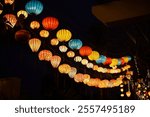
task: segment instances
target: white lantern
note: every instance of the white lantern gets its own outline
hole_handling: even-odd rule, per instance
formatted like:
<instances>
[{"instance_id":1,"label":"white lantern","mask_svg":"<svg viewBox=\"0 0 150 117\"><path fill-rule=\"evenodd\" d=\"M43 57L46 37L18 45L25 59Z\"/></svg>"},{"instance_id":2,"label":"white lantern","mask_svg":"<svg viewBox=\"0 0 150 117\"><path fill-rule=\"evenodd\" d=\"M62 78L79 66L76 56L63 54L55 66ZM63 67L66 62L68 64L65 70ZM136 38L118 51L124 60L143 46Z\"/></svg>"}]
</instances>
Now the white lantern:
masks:
<instances>
[{"instance_id":1,"label":"white lantern","mask_svg":"<svg viewBox=\"0 0 150 117\"><path fill-rule=\"evenodd\" d=\"M62 46L59 46L59 50L64 53L65 52L69 49L64 45L60 45Z\"/></svg>"},{"instance_id":2,"label":"white lantern","mask_svg":"<svg viewBox=\"0 0 150 117\"><path fill-rule=\"evenodd\" d=\"M71 67L71 70L68 74L70 78L72 78L76 75L77 71L78 70L74 67Z\"/></svg>"}]
</instances>

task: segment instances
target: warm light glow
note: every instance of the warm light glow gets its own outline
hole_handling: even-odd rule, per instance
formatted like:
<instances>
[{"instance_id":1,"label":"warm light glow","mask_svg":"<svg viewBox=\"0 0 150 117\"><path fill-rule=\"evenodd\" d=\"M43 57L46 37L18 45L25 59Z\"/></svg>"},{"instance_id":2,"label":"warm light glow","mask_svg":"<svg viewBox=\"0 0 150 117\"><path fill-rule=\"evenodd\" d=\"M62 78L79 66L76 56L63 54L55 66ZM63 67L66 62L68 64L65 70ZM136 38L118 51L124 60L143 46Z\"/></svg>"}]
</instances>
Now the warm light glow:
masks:
<instances>
[{"instance_id":1,"label":"warm light glow","mask_svg":"<svg viewBox=\"0 0 150 117\"><path fill-rule=\"evenodd\" d=\"M71 69L70 65L66 64L63 64L59 66L58 69L60 73L64 74L68 74L71 70Z\"/></svg>"},{"instance_id":2,"label":"warm light glow","mask_svg":"<svg viewBox=\"0 0 150 117\"><path fill-rule=\"evenodd\" d=\"M80 73L76 74L74 77L74 81L77 82L83 82L84 78L84 75Z\"/></svg>"},{"instance_id":3,"label":"warm light glow","mask_svg":"<svg viewBox=\"0 0 150 117\"><path fill-rule=\"evenodd\" d=\"M8 4L12 5L13 4L15 0L4 0L5 5L6 4Z\"/></svg>"},{"instance_id":4,"label":"warm light glow","mask_svg":"<svg viewBox=\"0 0 150 117\"><path fill-rule=\"evenodd\" d=\"M119 95L122 97L124 97L124 94Z\"/></svg>"},{"instance_id":5,"label":"warm light glow","mask_svg":"<svg viewBox=\"0 0 150 117\"><path fill-rule=\"evenodd\" d=\"M131 96L131 92L129 91L126 92L127 97L130 97Z\"/></svg>"},{"instance_id":6,"label":"warm light glow","mask_svg":"<svg viewBox=\"0 0 150 117\"><path fill-rule=\"evenodd\" d=\"M89 56L92 52L92 51L91 47L87 46L82 46L79 51L80 55L83 56Z\"/></svg>"},{"instance_id":7,"label":"warm light glow","mask_svg":"<svg viewBox=\"0 0 150 117\"><path fill-rule=\"evenodd\" d=\"M64 45L61 45L60 47L59 45L59 49L61 52L65 52L69 49Z\"/></svg>"},{"instance_id":8,"label":"warm light glow","mask_svg":"<svg viewBox=\"0 0 150 117\"><path fill-rule=\"evenodd\" d=\"M40 27L40 23L37 21L32 21L30 24L30 28L33 29L39 29Z\"/></svg>"},{"instance_id":9,"label":"warm light glow","mask_svg":"<svg viewBox=\"0 0 150 117\"><path fill-rule=\"evenodd\" d=\"M49 36L49 32L46 30L41 30L40 32L40 36L44 38L47 38Z\"/></svg>"},{"instance_id":10,"label":"warm light glow","mask_svg":"<svg viewBox=\"0 0 150 117\"><path fill-rule=\"evenodd\" d=\"M57 46L59 43L58 39L56 38L54 38L50 40L50 44L53 46Z\"/></svg>"},{"instance_id":11,"label":"warm light glow","mask_svg":"<svg viewBox=\"0 0 150 117\"><path fill-rule=\"evenodd\" d=\"M93 66L93 63L87 63L86 67L87 65L87 68L93 68L94 64Z\"/></svg>"},{"instance_id":12,"label":"warm light glow","mask_svg":"<svg viewBox=\"0 0 150 117\"><path fill-rule=\"evenodd\" d=\"M2 14L3 10L3 6L0 2L0 14Z\"/></svg>"},{"instance_id":13,"label":"warm light glow","mask_svg":"<svg viewBox=\"0 0 150 117\"><path fill-rule=\"evenodd\" d=\"M42 60L49 61L50 61L52 57L52 52L48 50L41 50L38 55L39 59L39 60L44 61Z\"/></svg>"},{"instance_id":14,"label":"warm light glow","mask_svg":"<svg viewBox=\"0 0 150 117\"><path fill-rule=\"evenodd\" d=\"M88 61L87 59L82 59L81 63L84 65L87 65Z\"/></svg>"},{"instance_id":15,"label":"warm light glow","mask_svg":"<svg viewBox=\"0 0 150 117\"><path fill-rule=\"evenodd\" d=\"M12 14L6 14L6 16L5 14L3 18L5 18L5 24L9 25L12 29L16 24L17 22L16 16Z\"/></svg>"},{"instance_id":16,"label":"warm light glow","mask_svg":"<svg viewBox=\"0 0 150 117\"><path fill-rule=\"evenodd\" d=\"M76 56L74 59L75 62L81 62L82 60L83 59L79 56Z\"/></svg>"},{"instance_id":17,"label":"warm light glow","mask_svg":"<svg viewBox=\"0 0 150 117\"><path fill-rule=\"evenodd\" d=\"M68 51L67 54L67 55L69 58L73 58L75 55L76 54L72 51Z\"/></svg>"},{"instance_id":18,"label":"warm light glow","mask_svg":"<svg viewBox=\"0 0 150 117\"><path fill-rule=\"evenodd\" d=\"M122 88L119 89L121 90L119 91L124 92L124 89Z\"/></svg>"},{"instance_id":19,"label":"warm light glow","mask_svg":"<svg viewBox=\"0 0 150 117\"><path fill-rule=\"evenodd\" d=\"M54 67L52 68L57 68L59 65L61 61L61 57L56 55L55 55L51 57L51 65Z\"/></svg>"},{"instance_id":20,"label":"warm light glow","mask_svg":"<svg viewBox=\"0 0 150 117\"><path fill-rule=\"evenodd\" d=\"M24 10L21 10L17 12L17 17L25 19L28 17L28 13Z\"/></svg>"},{"instance_id":21,"label":"warm light glow","mask_svg":"<svg viewBox=\"0 0 150 117\"><path fill-rule=\"evenodd\" d=\"M29 45L32 51L33 52L37 52L39 49L41 45L41 40L40 40L36 38L33 38L29 40Z\"/></svg>"},{"instance_id":22,"label":"warm light glow","mask_svg":"<svg viewBox=\"0 0 150 117\"><path fill-rule=\"evenodd\" d=\"M76 75L77 71L78 70L74 67L71 67L71 70L68 74L70 78L72 78Z\"/></svg>"},{"instance_id":23,"label":"warm light glow","mask_svg":"<svg viewBox=\"0 0 150 117\"><path fill-rule=\"evenodd\" d=\"M94 61L92 60L96 60L100 57L99 52L95 51L91 51L93 52L88 56L89 60Z\"/></svg>"}]
</instances>

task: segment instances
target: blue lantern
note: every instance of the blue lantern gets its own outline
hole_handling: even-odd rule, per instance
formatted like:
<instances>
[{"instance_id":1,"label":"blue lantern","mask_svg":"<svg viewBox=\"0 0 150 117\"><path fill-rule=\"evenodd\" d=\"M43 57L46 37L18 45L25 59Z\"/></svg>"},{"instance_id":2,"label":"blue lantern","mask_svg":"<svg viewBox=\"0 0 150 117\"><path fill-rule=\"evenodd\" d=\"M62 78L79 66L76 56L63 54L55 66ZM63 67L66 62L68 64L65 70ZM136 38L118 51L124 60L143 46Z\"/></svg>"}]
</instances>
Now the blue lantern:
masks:
<instances>
[{"instance_id":1,"label":"blue lantern","mask_svg":"<svg viewBox=\"0 0 150 117\"><path fill-rule=\"evenodd\" d=\"M26 11L30 14L32 14L39 15L43 10L43 4L38 0L32 0L28 2L27 2L25 6Z\"/></svg>"},{"instance_id":2,"label":"blue lantern","mask_svg":"<svg viewBox=\"0 0 150 117\"><path fill-rule=\"evenodd\" d=\"M131 59L131 56L126 56L128 57L128 61L131 61L132 57Z\"/></svg>"},{"instance_id":3,"label":"blue lantern","mask_svg":"<svg viewBox=\"0 0 150 117\"><path fill-rule=\"evenodd\" d=\"M71 39L68 44L68 46L72 49L80 49L82 46L83 45L81 40L79 39Z\"/></svg>"},{"instance_id":4,"label":"blue lantern","mask_svg":"<svg viewBox=\"0 0 150 117\"><path fill-rule=\"evenodd\" d=\"M106 56L102 55L100 55L100 58L96 60L97 65L98 64L103 63L106 61Z\"/></svg>"},{"instance_id":5,"label":"blue lantern","mask_svg":"<svg viewBox=\"0 0 150 117\"><path fill-rule=\"evenodd\" d=\"M118 66L121 65L121 59L118 59L118 65L117 63Z\"/></svg>"}]
</instances>

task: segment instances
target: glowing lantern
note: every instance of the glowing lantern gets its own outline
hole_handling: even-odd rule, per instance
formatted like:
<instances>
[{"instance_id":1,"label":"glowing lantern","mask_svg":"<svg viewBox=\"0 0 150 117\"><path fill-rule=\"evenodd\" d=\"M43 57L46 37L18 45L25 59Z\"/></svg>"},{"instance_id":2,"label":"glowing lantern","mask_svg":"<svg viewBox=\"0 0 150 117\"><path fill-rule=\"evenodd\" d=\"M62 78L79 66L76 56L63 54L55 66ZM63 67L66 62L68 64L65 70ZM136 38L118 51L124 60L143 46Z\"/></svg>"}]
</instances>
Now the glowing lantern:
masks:
<instances>
[{"instance_id":1,"label":"glowing lantern","mask_svg":"<svg viewBox=\"0 0 150 117\"><path fill-rule=\"evenodd\" d=\"M74 50L75 49L80 49L82 46L82 41L79 39L71 39L68 44L70 48Z\"/></svg>"},{"instance_id":2,"label":"glowing lantern","mask_svg":"<svg viewBox=\"0 0 150 117\"><path fill-rule=\"evenodd\" d=\"M70 40L72 36L71 32L69 30L65 29L60 29L62 30L59 30L56 34L57 37L60 42L66 42Z\"/></svg>"},{"instance_id":3,"label":"glowing lantern","mask_svg":"<svg viewBox=\"0 0 150 117\"><path fill-rule=\"evenodd\" d=\"M49 36L49 32L46 30L41 30L40 32L40 36L44 38L47 38Z\"/></svg>"},{"instance_id":4,"label":"glowing lantern","mask_svg":"<svg viewBox=\"0 0 150 117\"><path fill-rule=\"evenodd\" d=\"M124 97L124 94L119 95L122 97Z\"/></svg>"},{"instance_id":5,"label":"glowing lantern","mask_svg":"<svg viewBox=\"0 0 150 117\"><path fill-rule=\"evenodd\" d=\"M82 60L83 59L79 56L76 56L74 59L75 62L81 62Z\"/></svg>"},{"instance_id":6,"label":"glowing lantern","mask_svg":"<svg viewBox=\"0 0 150 117\"><path fill-rule=\"evenodd\" d=\"M39 59L39 60L44 61L42 60L49 61L50 61L52 57L52 55L51 51L47 50L43 50L41 51L40 51L38 55Z\"/></svg>"},{"instance_id":7,"label":"glowing lantern","mask_svg":"<svg viewBox=\"0 0 150 117\"><path fill-rule=\"evenodd\" d=\"M29 31L22 29L18 31L15 33L15 39L18 41L24 41L22 42L27 41L29 41L27 40L31 38L31 36L29 32Z\"/></svg>"},{"instance_id":8,"label":"glowing lantern","mask_svg":"<svg viewBox=\"0 0 150 117\"><path fill-rule=\"evenodd\" d=\"M122 88L119 89L121 90L119 91L124 92L124 89Z\"/></svg>"},{"instance_id":9,"label":"glowing lantern","mask_svg":"<svg viewBox=\"0 0 150 117\"><path fill-rule=\"evenodd\" d=\"M148 93L149 97L150 95L150 90Z\"/></svg>"},{"instance_id":10,"label":"glowing lantern","mask_svg":"<svg viewBox=\"0 0 150 117\"><path fill-rule=\"evenodd\" d=\"M17 12L17 17L21 18L22 19L26 19L28 17L28 13L24 10L21 10Z\"/></svg>"},{"instance_id":11,"label":"glowing lantern","mask_svg":"<svg viewBox=\"0 0 150 117\"><path fill-rule=\"evenodd\" d=\"M59 43L58 39L54 38L50 40L50 44L53 46L57 46Z\"/></svg>"},{"instance_id":12,"label":"glowing lantern","mask_svg":"<svg viewBox=\"0 0 150 117\"><path fill-rule=\"evenodd\" d=\"M32 14L39 15L43 10L43 4L38 0L31 0L27 2L25 6L26 11L30 14Z\"/></svg>"},{"instance_id":13,"label":"glowing lantern","mask_svg":"<svg viewBox=\"0 0 150 117\"><path fill-rule=\"evenodd\" d=\"M98 64L103 63L106 61L106 56L102 55L99 57L100 58L96 60L97 65Z\"/></svg>"},{"instance_id":14,"label":"glowing lantern","mask_svg":"<svg viewBox=\"0 0 150 117\"><path fill-rule=\"evenodd\" d=\"M5 5L6 4L8 4L12 5L13 4L15 0L4 0Z\"/></svg>"},{"instance_id":15,"label":"glowing lantern","mask_svg":"<svg viewBox=\"0 0 150 117\"><path fill-rule=\"evenodd\" d=\"M33 52L37 52L39 49L41 45L41 40L40 40L36 38L33 38L29 40L29 45L32 51Z\"/></svg>"},{"instance_id":16,"label":"glowing lantern","mask_svg":"<svg viewBox=\"0 0 150 117\"><path fill-rule=\"evenodd\" d=\"M71 67L71 70L68 74L70 78L72 78L76 75L77 71L78 70L74 67Z\"/></svg>"},{"instance_id":17,"label":"glowing lantern","mask_svg":"<svg viewBox=\"0 0 150 117\"><path fill-rule=\"evenodd\" d=\"M88 56L89 60L93 61L91 60L97 60L99 57L100 56L98 52L96 51L92 51L92 53Z\"/></svg>"},{"instance_id":18,"label":"glowing lantern","mask_svg":"<svg viewBox=\"0 0 150 117\"><path fill-rule=\"evenodd\" d=\"M87 65L87 68L93 68L94 64L93 66L93 63L87 63L86 67Z\"/></svg>"},{"instance_id":19,"label":"glowing lantern","mask_svg":"<svg viewBox=\"0 0 150 117\"><path fill-rule=\"evenodd\" d=\"M80 73L79 73L75 75L74 78L75 82L83 82L84 78L84 75Z\"/></svg>"},{"instance_id":20,"label":"glowing lantern","mask_svg":"<svg viewBox=\"0 0 150 117\"><path fill-rule=\"evenodd\" d=\"M71 69L70 65L66 64L63 64L59 66L58 69L60 73L67 74L71 71Z\"/></svg>"},{"instance_id":21,"label":"glowing lantern","mask_svg":"<svg viewBox=\"0 0 150 117\"><path fill-rule=\"evenodd\" d=\"M0 14L2 14L3 10L3 6L0 2Z\"/></svg>"},{"instance_id":22,"label":"glowing lantern","mask_svg":"<svg viewBox=\"0 0 150 117\"><path fill-rule=\"evenodd\" d=\"M118 59L114 59L116 58L112 59L112 63L108 66L112 67L116 66L118 63Z\"/></svg>"},{"instance_id":23,"label":"glowing lantern","mask_svg":"<svg viewBox=\"0 0 150 117\"><path fill-rule=\"evenodd\" d=\"M75 55L76 54L72 51L68 51L67 54L67 55L69 58L73 58Z\"/></svg>"},{"instance_id":24,"label":"glowing lantern","mask_svg":"<svg viewBox=\"0 0 150 117\"><path fill-rule=\"evenodd\" d=\"M59 49L61 52L65 52L69 49L64 45L61 45L60 47L59 45Z\"/></svg>"},{"instance_id":25,"label":"glowing lantern","mask_svg":"<svg viewBox=\"0 0 150 117\"><path fill-rule=\"evenodd\" d=\"M57 68L59 65L61 61L61 57L56 55L55 55L51 57L51 65L54 67L52 68Z\"/></svg>"},{"instance_id":26,"label":"glowing lantern","mask_svg":"<svg viewBox=\"0 0 150 117\"><path fill-rule=\"evenodd\" d=\"M40 27L40 23L37 21L32 21L30 24L30 28L33 29L39 29Z\"/></svg>"},{"instance_id":27,"label":"glowing lantern","mask_svg":"<svg viewBox=\"0 0 150 117\"><path fill-rule=\"evenodd\" d=\"M130 97L131 96L131 92L129 91L126 92L127 97Z\"/></svg>"},{"instance_id":28,"label":"glowing lantern","mask_svg":"<svg viewBox=\"0 0 150 117\"><path fill-rule=\"evenodd\" d=\"M91 54L92 52L92 51L91 47L87 46L82 46L79 51L80 55L83 56L87 56Z\"/></svg>"},{"instance_id":29,"label":"glowing lantern","mask_svg":"<svg viewBox=\"0 0 150 117\"><path fill-rule=\"evenodd\" d=\"M43 19L42 22L43 27L47 30L53 30L57 28L59 24L59 22L57 18L53 17L47 17Z\"/></svg>"},{"instance_id":30,"label":"glowing lantern","mask_svg":"<svg viewBox=\"0 0 150 117\"><path fill-rule=\"evenodd\" d=\"M6 14L6 16L5 14L3 18L5 18L5 23L12 28L16 25L17 21L16 16L12 14Z\"/></svg>"},{"instance_id":31,"label":"glowing lantern","mask_svg":"<svg viewBox=\"0 0 150 117\"><path fill-rule=\"evenodd\" d=\"M93 70L98 70L99 66L98 68L98 65L94 65L93 68Z\"/></svg>"},{"instance_id":32,"label":"glowing lantern","mask_svg":"<svg viewBox=\"0 0 150 117\"><path fill-rule=\"evenodd\" d=\"M105 62L102 64L106 65L111 64L112 60L111 58L107 57Z\"/></svg>"},{"instance_id":33,"label":"glowing lantern","mask_svg":"<svg viewBox=\"0 0 150 117\"><path fill-rule=\"evenodd\" d=\"M88 61L87 59L82 59L81 63L84 65L87 65Z\"/></svg>"}]
</instances>

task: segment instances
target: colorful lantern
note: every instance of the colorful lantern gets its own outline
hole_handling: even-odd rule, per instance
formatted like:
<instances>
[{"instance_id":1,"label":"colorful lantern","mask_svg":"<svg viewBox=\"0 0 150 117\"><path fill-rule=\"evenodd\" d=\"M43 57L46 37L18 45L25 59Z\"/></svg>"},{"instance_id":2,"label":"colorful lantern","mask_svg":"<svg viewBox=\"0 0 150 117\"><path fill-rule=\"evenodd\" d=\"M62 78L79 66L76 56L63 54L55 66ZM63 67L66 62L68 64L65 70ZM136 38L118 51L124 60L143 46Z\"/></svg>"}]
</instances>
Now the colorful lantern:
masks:
<instances>
[{"instance_id":1,"label":"colorful lantern","mask_svg":"<svg viewBox=\"0 0 150 117\"><path fill-rule=\"evenodd\" d=\"M3 6L0 2L0 14L2 14L3 10Z\"/></svg>"},{"instance_id":2,"label":"colorful lantern","mask_svg":"<svg viewBox=\"0 0 150 117\"><path fill-rule=\"evenodd\" d=\"M54 38L50 40L50 44L53 46L57 46L59 43L58 39L56 38Z\"/></svg>"},{"instance_id":3,"label":"colorful lantern","mask_svg":"<svg viewBox=\"0 0 150 117\"><path fill-rule=\"evenodd\" d=\"M13 4L15 0L4 0L5 5L6 4L8 4L12 5Z\"/></svg>"},{"instance_id":4,"label":"colorful lantern","mask_svg":"<svg viewBox=\"0 0 150 117\"><path fill-rule=\"evenodd\" d=\"M98 52L96 51L92 51L92 53L88 56L89 60L94 61L92 60L97 60L100 56Z\"/></svg>"},{"instance_id":5,"label":"colorful lantern","mask_svg":"<svg viewBox=\"0 0 150 117\"><path fill-rule=\"evenodd\" d=\"M17 17L21 18L22 19L26 19L28 17L28 13L24 10L21 10L17 12Z\"/></svg>"},{"instance_id":6,"label":"colorful lantern","mask_svg":"<svg viewBox=\"0 0 150 117\"><path fill-rule=\"evenodd\" d=\"M83 56L89 56L92 52L92 51L91 47L87 46L82 46L79 51L80 55Z\"/></svg>"},{"instance_id":7,"label":"colorful lantern","mask_svg":"<svg viewBox=\"0 0 150 117\"><path fill-rule=\"evenodd\" d=\"M100 58L96 60L97 65L98 64L103 63L105 63L106 59L106 56L102 55L99 57Z\"/></svg>"},{"instance_id":8,"label":"colorful lantern","mask_svg":"<svg viewBox=\"0 0 150 117\"><path fill-rule=\"evenodd\" d=\"M52 68L57 68L59 65L61 61L61 57L56 55L55 55L51 57L51 65L54 67Z\"/></svg>"},{"instance_id":9,"label":"colorful lantern","mask_svg":"<svg viewBox=\"0 0 150 117\"><path fill-rule=\"evenodd\" d=\"M5 24L6 24L12 28L16 25L17 21L16 16L12 14L6 14L6 16L5 14L3 18L5 18Z\"/></svg>"},{"instance_id":10,"label":"colorful lantern","mask_svg":"<svg viewBox=\"0 0 150 117\"><path fill-rule=\"evenodd\" d=\"M56 34L56 36L60 42L66 42L70 40L72 36L71 32L69 30L65 29L63 29L59 30Z\"/></svg>"},{"instance_id":11,"label":"colorful lantern","mask_svg":"<svg viewBox=\"0 0 150 117\"><path fill-rule=\"evenodd\" d=\"M31 38L30 32L26 30L22 29L18 31L15 33L15 39L18 41L24 41L22 42L27 41Z\"/></svg>"},{"instance_id":12,"label":"colorful lantern","mask_svg":"<svg viewBox=\"0 0 150 117\"><path fill-rule=\"evenodd\" d=\"M40 23L37 21L32 21L30 24L30 28L33 29L39 29L40 27Z\"/></svg>"},{"instance_id":13,"label":"colorful lantern","mask_svg":"<svg viewBox=\"0 0 150 117\"><path fill-rule=\"evenodd\" d=\"M105 62L102 64L107 65L111 64L112 60L111 58L107 57Z\"/></svg>"},{"instance_id":14,"label":"colorful lantern","mask_svg":"<svg viewBox=\"0 0 150 117\"><path fill-rule=\"evenodd\" d=\"M87 65L88 61L87 59L82 59L81 63L84 65Z\"/></svg>"},{"instance_id":15,"label":"colorful lantern","mask_svg":"<svg viewBox=\"0 0 150 117\"><path fill-rule=\"evenodd\" d=\"M41 30L39 34L40 34L41 37L46 38L49 36L49 32L46 30Z\"/></svg>"},{"instance_id":16,"label":"colorful lantern","mask_svg":"<svg viewBox=\"0 0 150 117\"><path fill-rule=\"evenodd\" d=\"M48 50L41 50L38 55L39 59L39 60L44 61L42 60L49 61L50 61L52 57L52 52Z\"/></svg>"},{"instance_id":17,"label":"colorful lantern","mask_svg":"<svg viewBox=\"0 0 150 117\"><path fill-rule=\"evenodd\" d=\"M75 82L83 82L84 78L84 75L80 73L79 73L75 75L74 78Z\"/></svg>"},{"instance_id":18,"label":"colorful lantern","mask_svg":"<svg viewBox=\"0 0 150 117\"><path fill-rule=\"evenodd\" d=\"M78 70L74 67L71 67L71 70L68 74L70 78L72 78L76 75L77 71Z\"/></svg>"},{"instance_id":19,"label":"colorful lantern","mask_svg":"<svg viewBox=\"0 0 150 117\"><path fill-rule=\"evenodd\" d=\"M70 65L66 64L63 64L59 66L58 69L60 73L64 74L68 74L71 70L71 69Z\"/></svg>"},{"instance_id":20,"label":"colorful lantern","mask_svg":"<svg viewBox=\"0 0 150 117\"><path fill-rule=\"evenodd\" d=\"M76 54L72 51L68 51L67 54L67 55L69 58L73 58L75 55Z\"/></svg>"},{"instance_id":21,"label":"colorful lantern","mask_svg":"<svg viewBox=\"0 0 150 117\"><path fill-rule=\"evenodd\" d=\"M40 40L36 38L33 38L29 40L29 45L32 51L33 52L37 52L39 49L41 45L41 40Z\"/></svg>"},{"instance_id":22,"label":"colorful lantern","mask_svg":"<svg viewBox=\"0 0 150 117\"><path fill-rule=\"evenodd\" d=\"M53 17L47 17L43 19L42 22L43 27L47 30L53 30L57 28L59 24L59 22L57 18Z\"/></svg>"},{"instance_id":23,"label":"colorful lantern","mask_svg":"<svg viewBox=\"0 0 150 117\"><path fill-rule=\"evenodd\" d=\"M64 45L60 45L62 46L59 46L59 50L64 53L65 52L69 49Z\"/></svg>"},{"instance_id":24,"label":"colorful lantern","mask_svg":"<svg viewBox=\"0 0 150 117\"><path fill-rule=\"evenodd\" d=\"M74 50L75 49L80 49L82 46L83 45L81 40L79 39L71 39L68 44L70 48Z\"/></svg>"},{"instance_id":25,"label":"colorful lantern","mask_svg":"<svg viewBox=\"0 0 150 117\"><path fill-rule=\"evenodd\" d=\"M27 2L25 6L26 11L30 14L32 14L39 15L43 10L43 4L38 0L31 0Z\"/></svg>"},{"instance_id":26,"label":"colorful lantern","mask_svg":"<svg viewBox=\"0 0 150 117\"><path fill-rule=\"evenodd\" d=\"M79 56L76 56L74 59L75 62L81 62L82 60L83 59Z\"/></svg>"}]
</instances>

